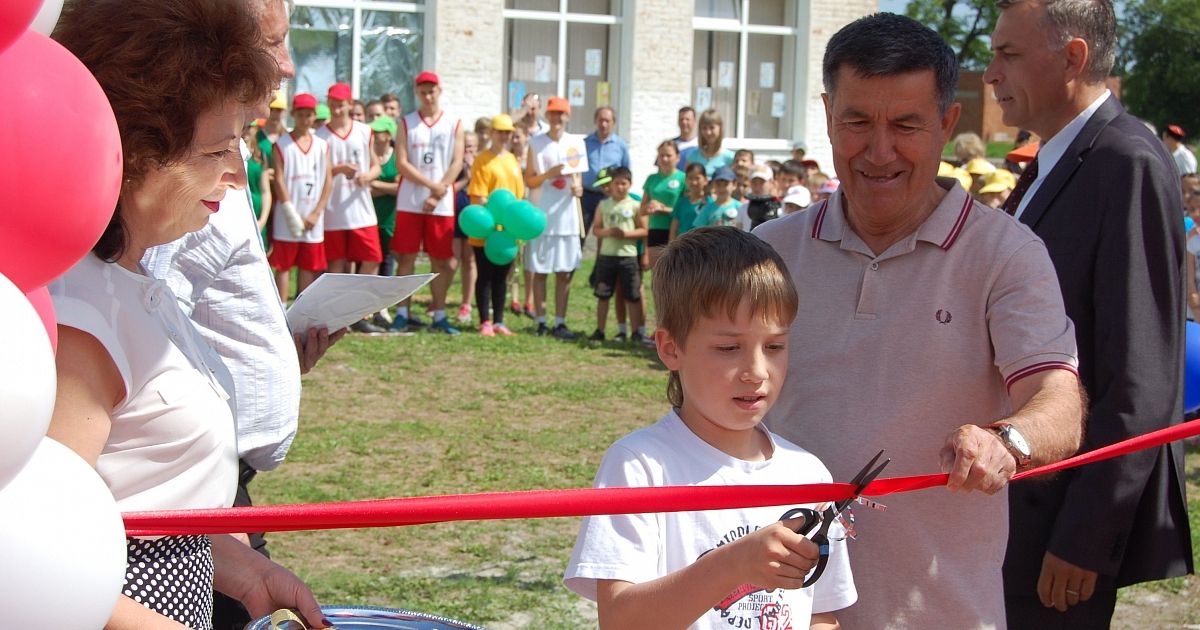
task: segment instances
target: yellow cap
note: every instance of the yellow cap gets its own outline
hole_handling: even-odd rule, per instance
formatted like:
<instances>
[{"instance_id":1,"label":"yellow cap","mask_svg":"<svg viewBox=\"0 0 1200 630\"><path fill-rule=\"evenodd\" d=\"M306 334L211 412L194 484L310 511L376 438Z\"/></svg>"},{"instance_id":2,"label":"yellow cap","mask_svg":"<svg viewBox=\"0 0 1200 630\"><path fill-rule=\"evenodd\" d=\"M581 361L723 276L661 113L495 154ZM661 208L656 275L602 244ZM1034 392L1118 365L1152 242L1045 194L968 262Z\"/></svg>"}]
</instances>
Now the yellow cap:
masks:
<instances>
[{"instance_id":1,"label":"yellow cap","mask_svg":"<svg viewBox=\"0 0 1200 630\"><path fill-rule=\"evenodd\" d=\"M277 90L273 99L269 105L270 109L276 109L285 110L287 109L286 98L283 90Z\"/></svg>"},{"instance_id":2,"label":"yellow cap","mask_svg":"<svg viewBox=\"0 0 1200 630\"><path fill-rule=\"evenodd\" d=\"M491 125L492 129L498 131L513 131L514 127L512 119L508 114L498 114L492 118Z\"/></svg>"},{"instance_id":3,"label":"yellow cap","mask_svg":"<svg viewBox=\"0 0 1200 630\"><path fill-rule=\"evenodd\" d=\"M998 169L984 177L984 184L979 191L981 194L992 193L998 193L1007 190L1011 190L1015 188L1017 179L1013 173L1005 169Z\"/></svg>"},{"instance_id":4,"label":"yellow cap","mask_svg":"<svg viewBox=\"0 0 1200 630\"><path fill-rule=\"evenodd\" d=\"M971 175L986 175L996 170L996 167L983 157L972 159L963 165L963 169Z\"/></svg>"},{"instance_id":5,"label":"yellow cap","mask_svg":"<svg viewBox=\"0 0 1200 630\"><path fill-rule=\"evenodd\" d=\"M973 182L973 177L963 169L959 168L953 170L952 177L957 179L964 189L968 192L970 192Z\"/></svg>"},{"instance_id":6,"label":"yellow cap","mask_svg":"<svg viewBox=\"0 0 1200 630\"><path fill-rule=\"evenodd\" d=\"M955 167L951 164L945 161L940 161L939 166L937 177L953 177L954 175Z\"/></svg>"}]
</instances>

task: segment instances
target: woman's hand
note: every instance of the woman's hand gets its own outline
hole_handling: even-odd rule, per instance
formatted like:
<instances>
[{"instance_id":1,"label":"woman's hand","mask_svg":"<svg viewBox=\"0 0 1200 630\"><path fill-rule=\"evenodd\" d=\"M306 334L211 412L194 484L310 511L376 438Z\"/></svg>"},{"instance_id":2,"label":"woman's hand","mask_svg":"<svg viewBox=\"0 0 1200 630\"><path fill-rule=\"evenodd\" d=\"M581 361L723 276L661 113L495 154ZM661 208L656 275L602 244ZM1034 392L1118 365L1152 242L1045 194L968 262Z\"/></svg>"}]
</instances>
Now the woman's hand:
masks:
<instances>
[{"instance_id":1,"label":"woman's hand","mask_svg":"<svg viewBox=\"0 0 1200 630\"><path fill-rule=\"evenodd\" d=\"M288 608L297 610L310 628L324 628L332 626L324 617L319 605L308 586L294 574L228 535L213 535L214 588L242 603L253 618L268 616L276 610Z\"/></svg>"}]
</instances>

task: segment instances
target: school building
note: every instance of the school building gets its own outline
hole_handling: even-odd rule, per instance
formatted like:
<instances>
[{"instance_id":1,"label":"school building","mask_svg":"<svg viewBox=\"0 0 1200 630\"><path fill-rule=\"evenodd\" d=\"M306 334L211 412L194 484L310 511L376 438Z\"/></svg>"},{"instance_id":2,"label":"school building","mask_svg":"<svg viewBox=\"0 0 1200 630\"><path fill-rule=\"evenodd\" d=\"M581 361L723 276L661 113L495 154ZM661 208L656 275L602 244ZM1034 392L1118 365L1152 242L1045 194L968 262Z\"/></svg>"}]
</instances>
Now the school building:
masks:
<instances>
[{"instance_id":1,"label":"school building","mask_svg":"<svg viewBox=\"0 0 1200 630\"><path fill-rule=\"evenodd\" d=\"M585 134L593 130L592 115L597 107L608 103L617 111L617 132L629 143L637 182L652 171L656 144L677 134L676 111L685 105L716 108L724 116L727 148L751 148L761 158L787 156L793 139L803 139L827 172L833 172L822 104L821 60L827 39L847 22L878 10L878 0L430 0L423 2L397 2L389 0L296 0L291 19L290 45L298 73L290 91L309 91L323 98L326 87L339 79L351 83L356 96L365 102L386 92L397 93L406 112L414 108L412 78L425 68L439 74L443 85L442 107L469 120L515 109L523 95L530 93L565 96L574 106L569 132Z\"/></svg>"}]
</instances>

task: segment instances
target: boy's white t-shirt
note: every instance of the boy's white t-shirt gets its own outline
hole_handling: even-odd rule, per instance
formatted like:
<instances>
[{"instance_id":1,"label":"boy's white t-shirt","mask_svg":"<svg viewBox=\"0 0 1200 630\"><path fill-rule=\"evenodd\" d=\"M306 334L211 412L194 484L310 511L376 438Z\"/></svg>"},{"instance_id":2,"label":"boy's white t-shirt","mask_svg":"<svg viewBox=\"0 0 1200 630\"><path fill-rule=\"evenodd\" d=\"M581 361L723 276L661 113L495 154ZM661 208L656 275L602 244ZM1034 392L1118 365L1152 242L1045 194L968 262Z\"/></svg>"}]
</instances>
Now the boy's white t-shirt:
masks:
<instances>
[{"instance_id":1,"label":"boy's white t-shirt","mask_svg":"<svg viewBox=\"0 0 1200 630\"><path fill-rule=\"evenodd\" d=\"M595 601L598 579L610 579L642 584L692 565L703 553L732 542L778 520L793 505L698 512L660 513L585 517L563 580L568 589ZM634 432L617 441L605 454L595 481L595 487L626 487L746 485L787 485L831 482L831 474L814 455L760 427L775 447L771 459L760 462L748 462L731 457L698 438L673 410L653 425ZM814 585L805 589L765 591L747 584L733 592L689 627L693 630L744 628L781 630L807 628L812 614L840 610L857 601L845 541L834 541L824 573Z\"/></svg>"},{"instance_id":2,"label":"boy's white t-shirt","mask_svg":"<svg viewBox=\"0 0 1200 630\"><path fill-rule=\"evenodd\" d=\"M332 178L332 189L323 218L325 229L330 231L359 229L378 225L369 186L358 185L352 178L336 174ZM367 124L357 121L351 121L351 127L343 137L327 124L317 129L315 135L329 144L331 165L351 164L357 167L360 174L370 171L371 142L372 130Z\"/></svg>"}]
</instances>

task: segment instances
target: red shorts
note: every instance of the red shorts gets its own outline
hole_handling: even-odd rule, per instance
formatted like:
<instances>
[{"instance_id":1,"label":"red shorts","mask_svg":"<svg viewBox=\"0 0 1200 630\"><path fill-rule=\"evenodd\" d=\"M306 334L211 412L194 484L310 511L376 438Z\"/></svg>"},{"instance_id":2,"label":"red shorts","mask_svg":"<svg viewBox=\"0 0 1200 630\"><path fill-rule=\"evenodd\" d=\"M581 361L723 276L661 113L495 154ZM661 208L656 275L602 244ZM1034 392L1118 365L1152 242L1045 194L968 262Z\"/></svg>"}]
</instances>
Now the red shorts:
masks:
<instances>
[{"instance_id":1,"label":"red shorts","mask_svg":"<svg viewBox=\"0 0 1200 630\"><path fill-rule=\"evenodd\" d=\"M272 268L278 271L286 271L298 266L302 271L318 272L326 270L327 266L324 243L309 243L274 240L268 257L268 261Z\"/></svg>"},{"instance_id":2,"label":"red shorts","mask_svg":"<svg viewBox=\"0 0 1200 630\"><path fill-rule=\"evenodd\" d=\"M324 235L326 256L328 260L346 260L356 262L382 262L383 258L377 225L348 230L325 230Z\"/></svg>"},{"instance_id":3,"label":"red shorts","mask_svg":"<svg viewBox=\"0 0 1200 630\"><path fill-rule=\"evenodd\" d=\"M431 258L449 259L454 257L452 245L454 236L455 216L439 216L430 214L399 211L396 214L396 226L390 247L391 251L404 255L418 254L423 249Z\"/></svg>"}]
</instances>

